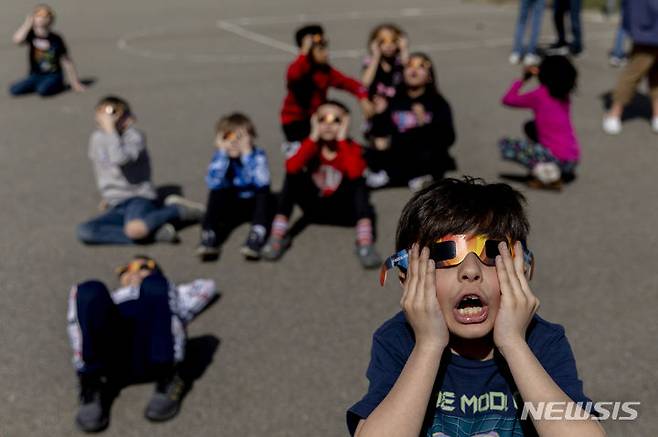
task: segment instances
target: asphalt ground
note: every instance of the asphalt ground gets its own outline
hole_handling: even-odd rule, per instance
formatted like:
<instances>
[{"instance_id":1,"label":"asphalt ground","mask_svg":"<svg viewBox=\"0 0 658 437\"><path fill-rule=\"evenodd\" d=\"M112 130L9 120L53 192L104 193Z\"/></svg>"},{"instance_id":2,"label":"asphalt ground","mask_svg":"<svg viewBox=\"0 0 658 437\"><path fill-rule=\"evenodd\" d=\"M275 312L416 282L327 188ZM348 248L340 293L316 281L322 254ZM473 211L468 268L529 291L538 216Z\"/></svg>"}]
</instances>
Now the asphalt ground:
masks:
<instances>
[{"instance_id":1,"label":"asphalt ground","mask_svg":"<svg viewBox=\"0 0 658 437\"><path fill-rule=\"evenodd\" d=\"M278 264L244 262L238 252L247 228L239 228L227 243L220 262L201 265L193 255L199 232L196 226L182 231L182 245L142 247L84 247L74 239L75 224L94 215L98 197L86 153L95 102L106 93L119 94L130 101L149 142L157 185L179 184L190 199L205 200L204 174L211 154L214 121L227 111L240 110L252 115L260 134L258 143L269 151L275 190L281 187L283 169L278 113L283 96L285 66L293 58L292 33L303 21L323 22L332 44L333 64L356 76L370 28L382 21L395 21L409 32L412 49L426 49L436 63L440 88L454 109L458 141L453 150L461 173L496 181L501 173L521 171L499 159L496 142L502 135L518 135L528 112L504 109L498 101L519 70L507 63L516 8L453 0L307 2L299 0L259 1L111 1L52 0L58 16L55 29L64 35L82 77L97 80L85 94L66 93L52 99L0 97L0 202L2 304L0 308L0 436L75 436L76 386L65 329L67 296L70 285L92 276L113 284L112 269L134 253L145 252L155 257L176 282L205 276L216 279L223 297L189 326L189 336L198 344L219 344L208 367L194 385L176 420L155 426L141 416L152 389L151 385L127 387L114 404L108 436L256 436L345 435L344 411L364 394L372 331L397 311L400 291L393 281L381 290L375 273L361 270L353 253L353 230L311 225ZM610 436L655 435L658 369L656 306L657 204L655 174L658 163L658 137L649 131L647 98L640 100L621 137L606 137L600 130L604 94L612 89L619 71L608 68L606 57L616 25L591 16L585 20L586 51L576 62L581 74L573 104L574 122L584 150L578 180L561 193L526 191L532 228L529 242L539 260L532 288L542 301L541 316L565 325L588 396L596 400L641 402L637 421L605 423ZM10 44L11 35L32 7L21 0L4 0L0 17L0 81L4 86L26 73L26 52ZM396 221L409 193L405 188L375 192L380 253L392 252ZM544 26L545 43L552 40L548 13ZM339 97L355 106L349 96Z\"/></svg>"}]
</instances>

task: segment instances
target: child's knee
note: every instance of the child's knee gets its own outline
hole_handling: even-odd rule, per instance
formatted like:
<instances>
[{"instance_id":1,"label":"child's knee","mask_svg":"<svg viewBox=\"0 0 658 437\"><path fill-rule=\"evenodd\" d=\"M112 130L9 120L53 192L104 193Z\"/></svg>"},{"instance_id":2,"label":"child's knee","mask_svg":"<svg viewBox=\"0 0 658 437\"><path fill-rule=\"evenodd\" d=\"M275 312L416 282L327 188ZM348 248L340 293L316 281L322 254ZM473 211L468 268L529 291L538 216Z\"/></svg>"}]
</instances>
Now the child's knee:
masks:
<instances>
[{"instance_id":1,"label":"child's knee","mask_svg":"<svg viewBox=\"0 0 658 437\"><path fill-rule=\"evenodd\" d=\"M79 306L86 306L99 299L104 299L109 296L109 292L106 286L101 281L95 280L88 280L77 285L76 296L76 301Z\"/></svg>"},{"instance_id":2,"label":"child's knee","mask_svg":"<svg viewBox=\"0 0 658 437\"><path fill-rule=\"evenodd\" d=\"M144 221L140 220L131 220L125 224L124 228L124 232L127 237L133 240L140 240L146 238L149 234L149 230Z\"/></svg>"},{"instance_id":3,"label":"child's knee","mask_svg":"<svg viewBox=\"0 0 658 437\"><path fill-rule=\"evenodd\" d=\"M151 274L142 281L140 288L140 299L155 300L163 299L168 300L169 296L169 284L165 277L160 274Z\"/></svg>"}]
</instances>

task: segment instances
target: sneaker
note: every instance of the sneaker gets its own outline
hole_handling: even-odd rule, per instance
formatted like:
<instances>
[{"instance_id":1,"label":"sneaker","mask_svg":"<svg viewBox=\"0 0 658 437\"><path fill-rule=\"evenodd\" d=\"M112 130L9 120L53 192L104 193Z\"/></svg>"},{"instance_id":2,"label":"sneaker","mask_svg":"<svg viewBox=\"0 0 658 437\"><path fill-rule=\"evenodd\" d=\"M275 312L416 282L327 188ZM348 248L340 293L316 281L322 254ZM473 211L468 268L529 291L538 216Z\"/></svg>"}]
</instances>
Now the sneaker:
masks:
<instances>
[{"instance_id":1,"label":"sneaker","mask_svg":"<svg viewBox=\"0 0 658 437\"><path fill-rule=\"evenodd\" d=\"M620 118L616 117L608 116L607 115L603 118L602 127L604 132L610 135L619 135L622 131L622 126Z\"/></svg>"},{"instance_id":2,"label":"sneaker","mask_svg":"<svg viewBox=\"0 0 658 437\"><path fill-rule=\"evenodd\" d=\"M523 65L527 67L535 66L539 65L541 61L541 57L535 54L531 53L524 55L523 61Z\"/></svg>"},{"instance_id":3,"label":"sneaker","mask_svg":"<svg viewBox=\"0 0 658 437\"><path fill-rule=\"evenodd\" d=\"M105 401L104 384L100 381L96 380L90 381L85 381L81 376L80 389L80 405L75 420L79 429L86 433L98 432L105 429L109 424L109 404Z\"/></svg>"},{"instance_id":4,"label":"sneaker","mask_svg":"<svg viewBox=\"0 0 658 437\"><path fill-rule=\"evenodd\" d=\"M616 68L620 68L626 65L628 60L624 57L620 57L612 55L610 55L608 60L610 66Z\"/></svg>"},{"instance_id":5,"label":"sneaker","mask_svg":"<svg viewBox=\"0 0 658 437\"><path fill-rule=\"evenodd\" d=\"M539 163L532 169L531 173L533 177L545 184L550 184L555 182L561 179L561 172L559 168L556 163L550 162L546 162L544 163Z\"/></svg>"},{"instance_id":6,"label":"sneaker","mask_svg":"<svg viewBox=\"0 0 658 437\"><path fill-rule=\"evenodd\" d=\"M251 228L244 244L240 250L241 254L248 260L256 260L260 259L261 251L265 243L266 229L261 225L251 226Z\"/></svg>"},{"instance_id":7,"label":"sneaker","mask_svg":"<svg viewBox=\"0 0 658 437\"><path fill-rule=\"evenodd\" d=\"M165 223L155 232L154 237L155 241L168 243L175 244L180 242L176 229L171 223Z\"/></svg>"},{"instance_id":8,"label":"sneaker","mask_svg":"<svg viewBox=\"0 0 658 437\"><path fill-rule=\"evenodd\" d=\"M380 256L377 252L373 243L368 245L357 246L356 251L357 256L361 264L364 269L376 269L382 266L382 260Z\"/></svg>"},{"instance_id":9,"label":"sneaker","mask_svg":"<svg viewBox=\"0 0 658 437\"><path fill-rule=\"evenodd\" d=\"M275 261L279 260L291 245L291 238L287 235L282 238L271 236L263 247L261 251L261 255L263 259L270 261Z\"/></svg>"},{"instance_id":10,"label":"sneaker","mask_svg":"<svg viewBox=\"0 0 658 437\"><path fill-rule=\"evenodd\" d=\"M214 231L210 230L203 230L201 234L201 239L200 243L195 252L198 257L203 261L211 261L216 260L219 258L221 250Z\"/></svg>"},{"instance_id":11,"label":"sneaker","mask_svg":"<svg viewBox=\"0 0 658 437\"><path fill-rule=\"evenodd\" d=\"M412 179L408 181L408 186L413 193L419 191L434 181L433 175L423 175L425 176L420 176Z\"/></svg>"},{"instance_id":12,"label":"sneaker","mask_svg":"<svg viewBox=\"0 0 658 437\"><path fill-rule=\"evenodd\" d=\"M377 172L368 171L366 178L366 185L371 188L380 188L385 186L389 183L390 179L388 174L385 170L381 170Z\"/></svg>"},{"instance_id":13,"label":"sneaker","mask_svg":"<svg viewBox=\"0 0 658 437\"><path fill-rule=\"evenodd\" d=\"M205 214L205 208L202 204L183 198L182 196L173 194L166 197L163 203L167 206L176 206L179 212L179 217L181 221L199 222Z\"/></svg>"},{"instance_id":14,"label":"sneaker","mask_svg":"<svg viewBox=\"0 0 658 437\"><path fill-rule=\"evenodd\" d=\"M514 65L518 65L521 61L521 57L520 53L516 52L512 52L509 57L508 59L510 64Z\"/></svg>"},{"instance_id":15,"label":"sneaker","mask_svg":"<svg viewBox=\"0 0 658 437\"><path fill-rule=\"evenodd\" d=\"M155 390L145 410L144 414L147 419L152 421L159 422L168 420L174 417L179 411L183 396L187 385L177 373L173 377L163 380L157 382Z\"/></svg>"}]
</instances>

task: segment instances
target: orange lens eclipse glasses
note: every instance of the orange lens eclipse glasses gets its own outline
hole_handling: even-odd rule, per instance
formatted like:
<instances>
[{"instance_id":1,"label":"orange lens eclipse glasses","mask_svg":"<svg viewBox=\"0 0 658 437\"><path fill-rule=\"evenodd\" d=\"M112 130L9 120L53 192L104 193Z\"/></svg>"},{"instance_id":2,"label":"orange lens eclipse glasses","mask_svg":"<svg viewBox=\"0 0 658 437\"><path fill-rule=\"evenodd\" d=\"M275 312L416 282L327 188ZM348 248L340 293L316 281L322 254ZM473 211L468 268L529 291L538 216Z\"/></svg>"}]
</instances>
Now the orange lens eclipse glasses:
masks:
<instances>
[{"instance_id":1,"label":"orange lens eclipse glasses","mask_svg":"<svg viewBox=\"0 0 658 437\"><path fill-rule=\"evenodd\" d=\"M140 259L136 259L123 266L119 267L115 270L116 274L120 277L126 273L135 273L143 270L147 270L151 271L155 269L156 265L155 261L151 260Z\"/></svg>"},{"instance_id":2,"label":"orange lens eclipse glasses","mask_svg":"<svg viewBox=\"0 0 658 437\"><path fill-rule=\"evenodd\" d=\"M434 260L437 269L450 267L458 265L464 260L469 253L474 253L485 266L495 266L495 257L500 254L498 246L502 240L491 239L485 235L469 235L459 234L445 236L437 240L429 246L430 254L430 259ZM409 252L406 248L386 259L380 270L380 285L384 285L389 270L396 267L405 274L409 264ZM527 278L531 279L534 268L534 256L527 246L525 241L521 241L523 249L524 269ZM511 240L506 240L512 255L514 257L514 247Z\"/></svg>"}]
</instances>

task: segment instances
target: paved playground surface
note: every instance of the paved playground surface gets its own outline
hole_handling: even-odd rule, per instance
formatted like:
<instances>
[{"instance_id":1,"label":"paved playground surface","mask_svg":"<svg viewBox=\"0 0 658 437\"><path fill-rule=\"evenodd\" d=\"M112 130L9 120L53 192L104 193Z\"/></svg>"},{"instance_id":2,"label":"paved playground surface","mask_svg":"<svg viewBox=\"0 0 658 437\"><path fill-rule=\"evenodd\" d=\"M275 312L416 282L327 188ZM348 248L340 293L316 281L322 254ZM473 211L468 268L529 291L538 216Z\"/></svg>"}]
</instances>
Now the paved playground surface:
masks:
<instances>
[{"instance_id":1,"label":"paved playground surface","mask_svg":"<svg viewBox=\"0 0 658 437\"><path fill-rule=\"evenodd\" d=\"M426 50L437 64L439 85L454 109L458 139L454 150L460 172L492 180L520 170L499 160L496 142L501 135L520 134L520 125L530 114L501 108L499 100L509 83L520 71L507 63L516 11L513 7L454 0L366 1L309 2L300 0L256 1L111 1L52 0L58 16L55 29L63 33L82 77L97 80L85 94L67 93L52 99L0 97L0 201L2 304L0 308L0 436L77 436L72 420L77 407L76 388L65 329L68 288L77 281L95 276L111 283L113 268L132 254L144 252L157 258L174 281L210 276L218 282L222 298L188 327L200 355L218 342L211 361L186 398L180 416L167 424L148 424L141 414L153 388L149 385L131 386L115 401L107 436L345 436L344 411L365 392L371 333L398 309L400 291L394 280L380 289L376 273L361 270L353 253L353 230L312 226L299 236L290 252L277 264L243 262L238 252L247 228L239 228L228 242L219 263L201 264L193 255L199 227L184 229L180 246L124 247L84 247L74 239L75 224L95 214L98 198L86 153L96 100L111 92L128 98L147 133L157 185L179 184L190 199L205 200L206 191L203 178L212 150L213 124L220 115L237 108L252 115L260 133L258 143L269 151L276 191L281 187L283 164L278 113L284 90L284 68L293 57L292 30L306 21L320 21L328 30L335 65L356 76L372 25L393 20L409 31L412 48ZM599 130L605 92L610 91L619 72L608 67L606 57L616 25L588 16L585 22L586 53L576 61L581 74L573 115L584 156L578 180L562 193L527 191L532 228L530 243L539 261L532 287L542 301L541 316L566 327L588 395L597 400L641 401L639 421L605 423L610 435L654 436L658 395L658 324L656 319L658 271L653 263L658 249L656 177L658 141L646 121L648 103L640 98L637 112L620 137L607 137ZM26 72L26 52L11 45L10 37L30 9L23 0L4 0L0 20L2 32L0 78L3 87ZM392 251L396 219L409 194L405 188L376 192L373 197L379 216L379 249L383 256ZM552 27L547 13L544 34L550 43Z\"/></svg>"}]
</instances>

